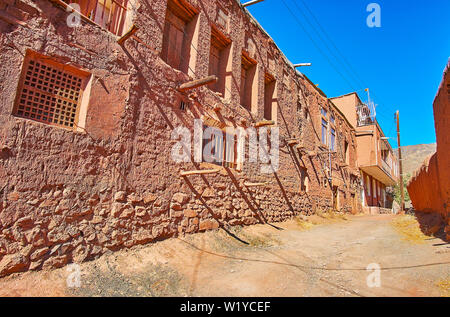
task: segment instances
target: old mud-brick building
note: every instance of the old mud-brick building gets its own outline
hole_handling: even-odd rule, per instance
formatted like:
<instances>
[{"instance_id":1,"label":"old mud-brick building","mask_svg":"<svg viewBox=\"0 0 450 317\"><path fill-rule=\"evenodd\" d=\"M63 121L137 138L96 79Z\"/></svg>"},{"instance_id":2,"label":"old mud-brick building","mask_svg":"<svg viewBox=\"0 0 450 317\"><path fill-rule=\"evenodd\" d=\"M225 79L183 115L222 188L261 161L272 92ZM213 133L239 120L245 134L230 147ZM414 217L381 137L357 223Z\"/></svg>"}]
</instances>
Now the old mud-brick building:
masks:
<instances>
[{"instance_id":1,"label":"old mud-brick building","mask_svg":"<svg viewBox=\"0 0 450 317\"><path fill-rule=\"evenodd\" d=\"M442 81L433 104L437 146L437 151L425 160L421 167L414 172L407 186L408 192L415 210L431 213L436 213L442 216L446 224L445 230L447 240L450 241L450 137L450 58L445 69Z\"/></svg>"},{"instance_id":2,"label":"old mud-brick building","mask_svg":"<svg viewBox=\"0 0 450 317\"><path fill-rule=\"evenodd\" d=\"M326 95L295 69L251 15L236 0L81 0L77 1L47 0L0 0L0 184L0 276L20 271L57 267L98 257L104 253L173 236L235 225L281 221L300 214L308 214L333 208L347 212L359 212L359 172L356 166L356 142L354 129ZM260 173L259 164L241 160L243 153L224 139L216 142L222 151L223 163L192 162L176 163L171 154L176 141L172 137L177 126L194 130L194 119L203 119L203 128L210 126L219 129L278 127L280 132L279 169L269 174ZM198 81L212 83L193 88Z\"/></svg>"},{"instance_id":3,"label":"old mud-brick building","mask_svg":"<svg viewBox=\"0 0 450 317\"><path fill-rule=\"evenodd\" d=\"M393 200L387 193L387 188L394 186L398 182L399 176L398 159L395 155L394 152L378 122L374 113L369 105L362 102L357 93L351 93L343 96L332 98L331 99L344 114L348 119L351 125L356 130L357 148L357 165L360 170L363 186L361 195L364 212L369 213L390 213L392 208Z\"/></svg>"}]
</instances>

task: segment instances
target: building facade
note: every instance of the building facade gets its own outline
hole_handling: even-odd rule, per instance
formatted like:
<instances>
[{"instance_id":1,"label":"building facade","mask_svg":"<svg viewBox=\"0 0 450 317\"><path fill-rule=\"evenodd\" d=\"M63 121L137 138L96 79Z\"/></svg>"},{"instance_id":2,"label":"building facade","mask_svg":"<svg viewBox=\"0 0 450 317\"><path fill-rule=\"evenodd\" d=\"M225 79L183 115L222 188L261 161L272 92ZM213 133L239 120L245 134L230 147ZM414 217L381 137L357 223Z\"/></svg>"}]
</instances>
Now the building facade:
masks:
<instances>
[{"instance_id":1,"label":"building facade","mask_svg":"<svg viewBox=\"0 0 450 317\"><path fill-rule=\"evenodd\" d=\"M437 147L436 153L427 158L422 166L414 172L407 186L408 192L415 210L440 214L446 223L445 231L447 240L450 241L450 156L449 158L450 149L450 58L445 69L442 81L434 101L433 105L435 124Z\"/></svg>"},{"instance_id":2,"label":"building facade","mask_svg":"<svg viewBox=\"0 0 450 317\"><path fill-rule=\"evenodd\" d=\"M357 147L357 165L360 170L363 185L362 202L363 206L375 211L378 208L385 208L390 209L392 206L392 200L386 193L387 188L393 186L398 182L399 174L398 161L388 140L368 106L362 102L356 93L346 95L330 99L343 112L348 119L351 125L356 131Z\"/></svg>"},{"instance_id":3,"label":"building facade","mask_svg":"<svg viewBox=\"0 0 450 317\"><path fill-rule=\"evenodd\" d=\"M96 258L106 252L184 234L231 226L281 221L299 215L334 209L355 213L360 211L360 176L356 161L358 140L353 127L338 108L305 76L296 70L252 16L236 0L94 0L88 1L36 0L0 0L0 215L0 276L14 272L57 267ZM269 173L261 173L261 162L248 162L249 147L236 147L237 132L243 129L257 131L257 140L268 139L263 132L266 127L279 129L279 149L278 168ZM195 159L196 147L190 148L191 159L178 162L173 158L183 131L195 135L196 127L201 129L200 146L211 143L215 160ZM210 135L205 134L208 127L216 131Z\"/></svg>"}]
</instances>

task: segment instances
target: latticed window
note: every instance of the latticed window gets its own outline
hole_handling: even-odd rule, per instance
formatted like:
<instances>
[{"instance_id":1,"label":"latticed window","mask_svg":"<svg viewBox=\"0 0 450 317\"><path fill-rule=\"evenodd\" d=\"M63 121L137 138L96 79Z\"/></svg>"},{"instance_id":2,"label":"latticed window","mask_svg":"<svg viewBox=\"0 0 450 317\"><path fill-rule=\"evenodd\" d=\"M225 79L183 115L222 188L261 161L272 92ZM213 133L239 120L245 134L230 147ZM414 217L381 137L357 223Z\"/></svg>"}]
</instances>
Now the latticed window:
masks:
<instances>
[{"instance_id":1,"label":"latticed window","mask_svg":"<svg viewBox=\"0 0 450 317\"><path fill-rule=\"evenodd\" d=\"M57 63L49 58L28 50L23 66L22 77L19 83L18 92L14 109L14 115L25 118L53 125L69 128L77 128L82 96L87 83L87 78L89 74L70 66Z\"/></svg>"},{"instance_id":2,"label":"latticed window","mask_svg":"<svg viewBox=\"0 0 450 317\"><path fill-rule=\"evenodd\" d=\"M67 4L78 4L80 11L80 13L94 22L116 35L122 35L126 17L128 0L61 0Z\"/></svg>"}]
</instances>

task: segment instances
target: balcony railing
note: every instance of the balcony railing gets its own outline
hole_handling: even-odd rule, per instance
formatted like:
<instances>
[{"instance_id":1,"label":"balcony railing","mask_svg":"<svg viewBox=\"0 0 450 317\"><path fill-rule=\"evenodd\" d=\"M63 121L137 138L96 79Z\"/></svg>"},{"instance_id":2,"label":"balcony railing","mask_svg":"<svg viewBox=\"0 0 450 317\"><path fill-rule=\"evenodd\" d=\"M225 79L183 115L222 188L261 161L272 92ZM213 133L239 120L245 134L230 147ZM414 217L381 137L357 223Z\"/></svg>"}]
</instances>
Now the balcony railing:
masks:
<instances>
[{"instance_id":1,"label":"balcony railing","mask_svg":"<svg viewBox=\"0 0 450 317\"><path fill-rule=\"evenodd\" d=\"M392 168L388 163L383 160L381 160L382 162L382 169L390 176L391 176L391 172Z\"/></svg>"}]
</instances>

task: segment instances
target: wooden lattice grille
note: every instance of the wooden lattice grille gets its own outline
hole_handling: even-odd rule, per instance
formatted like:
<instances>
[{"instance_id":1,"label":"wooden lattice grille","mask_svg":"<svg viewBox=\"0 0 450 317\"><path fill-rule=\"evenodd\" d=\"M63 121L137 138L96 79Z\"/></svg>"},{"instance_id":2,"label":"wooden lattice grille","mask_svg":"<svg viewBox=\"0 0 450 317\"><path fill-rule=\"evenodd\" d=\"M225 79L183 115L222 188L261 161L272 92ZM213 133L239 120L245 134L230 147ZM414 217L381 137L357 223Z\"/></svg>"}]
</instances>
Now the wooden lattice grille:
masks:
<instances>
[{"instance_id":1,"label":"wooden lattice grille","mask_svg":"<svg viewBox=\"0 0 450 317\"><path fill-rule=\"evenodd\" d=\"M83 90L85 83L86 77L71 70L66 65L58 64L52 61L46 61L46 58L38 57L33 54L25 59L23 72L23 76L19 85L19 90L15 110L15 115L21 117L53 125L61 126L67 128L76 128Z\"/></svg>"}]
</instances>

